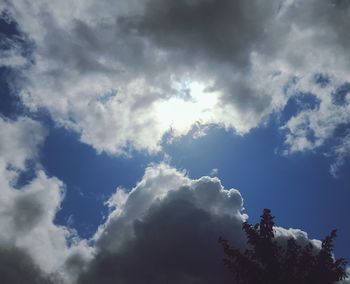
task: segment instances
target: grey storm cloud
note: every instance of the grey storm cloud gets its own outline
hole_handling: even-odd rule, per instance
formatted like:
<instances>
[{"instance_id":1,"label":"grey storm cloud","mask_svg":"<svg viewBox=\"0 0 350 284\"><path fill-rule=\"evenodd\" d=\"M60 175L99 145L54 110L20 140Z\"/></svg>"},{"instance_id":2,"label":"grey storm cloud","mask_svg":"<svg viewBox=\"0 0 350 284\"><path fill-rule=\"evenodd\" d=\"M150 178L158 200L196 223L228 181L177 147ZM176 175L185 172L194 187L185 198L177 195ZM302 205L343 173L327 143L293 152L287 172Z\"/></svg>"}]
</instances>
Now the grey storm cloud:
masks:
<instances>
[{"instance_id":1,"label":"grey storm cloud","mask_svg":"<svg viewBox=\"0 0 350 284\"><path fill-rule=\"evenodd\" d=\"M20 196L15 200L13 208L13 214L14 212L13 218L15 226L19 231L25 231L35 226L46 213L40 202L34 193L33 196Z\"/></svg>"},{"instance_id":2,"label":"grey storm cloud","mask_svg":"<svg viewBox=\"0 0 350 284\"><path fill-rule=\"evenodd\" d=\"M120 251L115 253L100 252L92 262L87 273L81 277L80 283L198 283L228 283L232 277L222 264L222 252L217 240L219 235L234 235L234 226L227 228L232 220L228 218L213 216L204 210L198 208L192 203L182 199L167 200L151 208L143 220L134 222L133 226L135 236L125 243ZM235 241L243 236L235 235ZM240 229L236 228L238 235Z\"/></svg>"},{"instance_id":3,"label":"grey storm cloud","mask_svg":"<svg viewBox=\"0 0 350 284\"><path fill-rule=\"evenodd\" d=\"M53 284L54 282L50 280L50 277L46 274L36 265L34 263L30 256L23 250L17 248L13 248L5 247L0 246L0 282L10 284L21 284L25 283L30 284Z\"/></svg>"},{"instance_id":4,"label":"grey storm cloud","mask_svg":"<svg viewBox=\"0 0 350 284\"><path fill-rule=\"evenodd\" d=\"M144 14L133 16L123 16L119 17L118 22L122 29L129 33L134 33L139 34L151 39L161 46L167 49L174 49L178 52L210 61L215 60L226 63L232 63L237 64L241 67L248 63L250 52L255 49L255 44L265 37L266 30L265 25L277 10L271 7L271 0L267 3L262 3L258 1L236 1L224 0L220 1L214 0L188 0L172 1L152 0L146 2Z\"/></svg>"},{"instance_id":5,"label":"grey storm cloud","mask_svg":"<svg viewBox=\"0 0 350 284\"><path fill-rule=\"evenodd\" d=\"M257 117L271 106L271 98L266 95L261 97L246 79L249 75L252 52L265 48L266 42L270 36L271 25L273 25L273 18L277 15L280 2L276 1L261 2L257 1L241 1L192 0L171 1L153 0L147 1L141 15L128 15L118 17L118 25L123 32L127 34L140 36L154 43L159 47L168 52L168 64L175 66L179 64L186 66L188 72L193 72L197 69L201 69L203 78L215 78L212 88L223 91L220 103L224 105L231 104L241 110Z\"/></svg>"}]
</instances>

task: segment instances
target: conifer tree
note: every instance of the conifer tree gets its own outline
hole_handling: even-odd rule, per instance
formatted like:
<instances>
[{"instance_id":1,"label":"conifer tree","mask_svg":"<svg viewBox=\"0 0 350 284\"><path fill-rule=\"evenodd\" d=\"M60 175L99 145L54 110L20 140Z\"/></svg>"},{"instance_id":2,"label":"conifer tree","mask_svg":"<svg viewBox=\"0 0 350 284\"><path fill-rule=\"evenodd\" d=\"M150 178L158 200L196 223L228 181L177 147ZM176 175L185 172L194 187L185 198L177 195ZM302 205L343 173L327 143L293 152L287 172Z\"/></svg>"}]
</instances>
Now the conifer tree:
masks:
<instances>
[{"instance_id":1,"label":"conifer tree","mask_svg":"<svg viewBox=\"0 0 350 284\"><path fill-rule=\"evenodd\" d=\"M285 248L284 248L276 241L274 231L274 219L269 209L264 209L260 222L254 226L246 222L242 224L247 238L247 248L244 252L231 246L228 241L220 237L219 240L224 250L225 256L224 263L233 274L237 284L278 284L282 283L289 284L308 284L312 283L323 284L332 284L346 277L345 267L346 261L342 258L338 259L334 259L333 254L333 243L336 236L336 230L333 230L322 242L321 249L316 249L311 242L305 246L298 244L294 238L289 239Z\"/></svg>"}]
</instances>

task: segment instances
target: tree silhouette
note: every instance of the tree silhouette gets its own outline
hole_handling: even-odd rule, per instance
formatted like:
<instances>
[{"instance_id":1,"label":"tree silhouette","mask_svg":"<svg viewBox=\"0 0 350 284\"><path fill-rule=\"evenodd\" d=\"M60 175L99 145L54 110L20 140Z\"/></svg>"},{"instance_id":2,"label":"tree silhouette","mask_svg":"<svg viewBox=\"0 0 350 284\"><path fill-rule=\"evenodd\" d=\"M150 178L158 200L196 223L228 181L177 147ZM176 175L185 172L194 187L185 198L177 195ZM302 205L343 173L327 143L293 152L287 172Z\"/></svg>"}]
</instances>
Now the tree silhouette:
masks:
<instances>
[{"instance_id":1,"label":"tree silhouette","mask_svg":"<svg viewBox=\"0 0 350 284\"><path fill-rule=\"evenodd\" d=\"M336 237L336 230L333 230L322 242L321 249L317 249L310 243L305 246L299 245L293 237L289 239L285 248L278 244L274 235L274 219L269 209L264 209L260 222L254 226L246 222L242 225L247 237L248 248L243 253L241 250L231 247L228 241L220 237L219 242L223 247L225 255L224 263L233 274L237 283L242 284L273 284L277 283L292 284L308 284L312 283L323 284L331 284L343 279L347 276L345 270L346 261L342 258L338 259L334 259L333 254L333 242Z\"/></svg>"}]
</instances>

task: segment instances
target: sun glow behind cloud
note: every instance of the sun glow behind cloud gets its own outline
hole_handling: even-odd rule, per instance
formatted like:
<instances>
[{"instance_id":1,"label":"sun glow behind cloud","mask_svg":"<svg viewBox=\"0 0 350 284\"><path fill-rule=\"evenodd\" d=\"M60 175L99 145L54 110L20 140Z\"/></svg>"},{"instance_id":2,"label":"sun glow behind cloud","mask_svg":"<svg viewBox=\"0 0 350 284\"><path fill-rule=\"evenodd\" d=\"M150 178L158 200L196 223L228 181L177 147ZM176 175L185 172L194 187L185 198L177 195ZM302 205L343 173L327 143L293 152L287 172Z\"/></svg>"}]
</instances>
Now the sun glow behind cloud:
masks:
<instances>
[{"instance_id":1,"label":"sun glow behind cloud","mask_svg":"<svg viewBox=\"0 0 350 284\"><path fill-rule=\"evenodd\" d=\"M282 111L290 98L301 92L311 93L320 100L320 111L310 111L305 107L298 116L315 122L305 124L306 131L296 131L287 120L284 125L286 153L300 152L318 149L330 139L338 125L349 122L349 107L345 99L343 105L335 104L326 100L348 81L348 42L340 39L346 38L348 8L343 2L329 6L327 1L271 1L263 4L258 1L160 1L156 0L140 1L118 1L118 5L107 3L101 5L93 1L74 3L72 10L70 1L63 0L54 4L43 1L34 6L26 6L25 1L17 0L12 5L0 4L0 8L7 10L16 20L24 39L31 39L27 44L14 37L7 42L13 51L5 53L2 57L3 64L17 66L25 62L21 71L23 78L19 92L20 101L32 111L43 109L49 113L56 124L78 133L81 142L91 145L95 150L115 155L127 154L131 150L157 153L161 151L164 138L170 133L173 138L187 134L193 125L214 124L242 135L264 124L271 115ZM321 72L330 78L327 87L315 87L314 76ZM341 160L347 155L344 136L338 145L344 149L335 153L335 161ZM30 51L34 61L26 58L25 45L31 46L30 42L35 42L35 48ZM311 131L321 138L315 143L308 138ZM329 117L341 118L327 121ZM117 94L110 97L111 90ZM17 56L25 57L21 62ZM253 14L256 21L250 21Z\"/></svg>"},{"instance_id":2,"label":"sun glow behind cloud","mask_svg":"<svg viewBox=\"0 0 350 284\"><path fill-rule=\"evenodd\" d=\"M220 93L215 91L211 91L209 87L198 81L192 81L186 85L186 96L182 96L172 97L168 100L160 102L156 105L155 110L157 120L165 127L170 127L173 136L180 136L188 133L195 124L208 124L214 120L214 108L218 102ZM181 89L177 90L181 93Z\"/></svg>"}]
</instances>

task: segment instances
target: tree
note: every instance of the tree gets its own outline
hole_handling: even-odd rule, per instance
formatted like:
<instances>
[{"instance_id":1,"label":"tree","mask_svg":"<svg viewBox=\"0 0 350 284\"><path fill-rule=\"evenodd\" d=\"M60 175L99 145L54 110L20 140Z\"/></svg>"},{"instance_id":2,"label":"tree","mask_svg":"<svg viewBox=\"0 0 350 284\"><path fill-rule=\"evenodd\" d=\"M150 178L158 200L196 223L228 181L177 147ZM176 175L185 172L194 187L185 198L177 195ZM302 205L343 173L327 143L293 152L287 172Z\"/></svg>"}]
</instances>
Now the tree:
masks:
<instances>
[{"instance_id":1,"label":"tree","mask_svg":"<svg viewBox=\"0 0 350 284\"><path fill-rule=\"evenodd\" d=\"M314 248L311 242L305 246L298 244L294 238L288 239L285 249L276 241L274 233L274 219L269 209L264 209L260 222L254 226L246 222L242 225L247 237L247 249L243 251L232 247L227 240L220 237L219 242L222 246L225 254L224 263L233 274L237 283L242 284L273 284L277 283L292 284L308 284L312 283L325 284L331 284L343 279L347 276L345 270L346 261L342 258L338 259L334 259L333 254L333 243L336 236L336 230L333 230L322 242L321 249Z\"/></svg>"}]
</instances>

